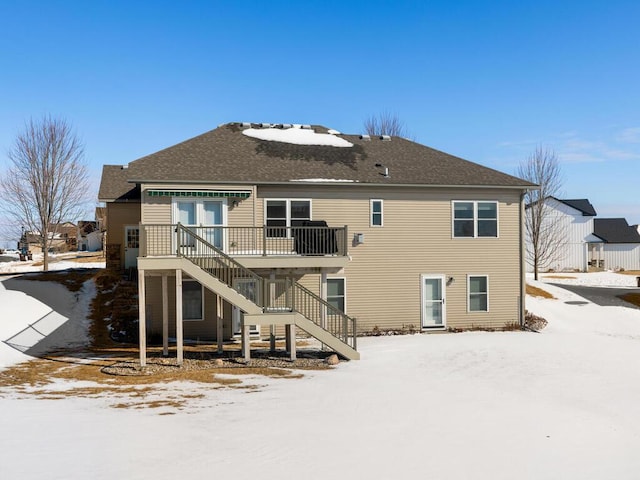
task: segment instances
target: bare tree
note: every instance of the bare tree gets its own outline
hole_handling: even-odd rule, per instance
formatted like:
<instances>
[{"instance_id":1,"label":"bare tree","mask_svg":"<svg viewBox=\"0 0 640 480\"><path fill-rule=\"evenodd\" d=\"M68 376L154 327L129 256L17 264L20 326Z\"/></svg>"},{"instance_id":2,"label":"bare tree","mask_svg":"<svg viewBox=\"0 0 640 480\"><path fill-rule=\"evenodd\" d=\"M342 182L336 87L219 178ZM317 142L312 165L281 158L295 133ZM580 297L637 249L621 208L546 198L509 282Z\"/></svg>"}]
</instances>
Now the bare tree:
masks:
<instances>
[{"instance_id":1,"label":"bare tree","mask_svg":"<svg viewBox=\"0 0 640 480\"><path fill-rule=\"evenodd\" d=\"M81 216L84 199L89 189L83 146L66 120L45 116L41 119L28 121L25 125L24 131L17 136L12 147L8 152L9 166L0 182L0 194L7 214L19 225L39 236L44 256L43 270L47 271L49 266L49 248L59 226L63 221L74 220Z\"/></svg>"},{"instance_id":2,"label":"bare tree","mask_svg":"<svg viewBox=\"0 0 640 480\"><path fill-rule=\"evenodd\" d=\"M364 122L364 128L366 133L373 136L385 135L394 136L398 136L406 138L412 138L412 135L408 131L404 122L395 114L386 111L376 115L370 115Z\"/></svg>"},{"instance_id":3,"label":"bare tree","mask_svg":"<svg viewBox=\"0 0 640 480\"><path fill-rule=\"evenodd\" d=\"M534 153L519 165L517 175L522 178L539 185L539 190L529 190L525 196L526 211L525 220L526 250L527 261L533 268L535 277L537 281L539 269L549 267L552 263L561 259L564 254L564 247L567 243L566 230L561 217L554 214L547 202L549 198L559 196L562 183L562 174L555 152L550 148L537 147Z\"/></svg>"}]
</instances>

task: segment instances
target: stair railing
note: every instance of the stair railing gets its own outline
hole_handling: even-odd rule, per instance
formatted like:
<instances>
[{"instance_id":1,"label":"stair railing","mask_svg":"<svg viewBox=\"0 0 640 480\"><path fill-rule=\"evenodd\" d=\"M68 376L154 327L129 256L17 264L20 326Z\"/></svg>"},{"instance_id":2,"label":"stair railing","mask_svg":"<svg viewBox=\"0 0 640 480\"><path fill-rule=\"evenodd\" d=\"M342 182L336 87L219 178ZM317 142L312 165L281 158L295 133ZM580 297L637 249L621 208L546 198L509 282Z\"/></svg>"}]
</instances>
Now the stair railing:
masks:
<instances>
[{"instance_id":1,"label":"stair railing","mask_svg":"<svg viewBox=\"0 0 640 480\"><path fill-rule=\"evenodd\" d=\"M252 294L247 297L259 306L264 307L263 301L264 279L226 254L182 224L176 224L176 254L187 259L229 287L241 294L247 296L247 289L238 287L242 284L246 286L247 281L255 285Z\"/></svg>"},{"instance_id":2,"label":"stair railing","mask_svg":"<svg viewBox=\"0 0 640 480\"><path fill-rule=\"evenodd\" d=\"M263 309L265 313L281 311L296 311L346 344L356 350L356 319L349 316L297 282L290 280L272 280L261 277L232 258L185 226L176 224L176 254L187 259L226 285L255 303ZM246 286L252 285L253 289Z\"/></svg>"}]
</instances>

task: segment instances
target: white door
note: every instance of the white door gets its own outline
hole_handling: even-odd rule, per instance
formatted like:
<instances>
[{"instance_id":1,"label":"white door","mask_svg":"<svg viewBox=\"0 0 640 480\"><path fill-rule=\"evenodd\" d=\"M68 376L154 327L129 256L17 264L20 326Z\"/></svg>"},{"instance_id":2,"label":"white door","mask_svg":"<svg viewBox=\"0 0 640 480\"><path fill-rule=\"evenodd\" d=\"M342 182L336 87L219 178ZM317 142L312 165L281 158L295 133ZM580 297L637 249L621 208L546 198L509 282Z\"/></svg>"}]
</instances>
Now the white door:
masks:
<instances>
[{"instance_id":1,"label":"white door","mask_svg":"<svg viewBox=\"0 0 640 480\"><path fill-rule=\"evenodd\" d=\"M137 258L139 254L139 226L125 226L125 268L137 267Z\"/></svg>"},{"instance_id":2,"label":"white door","mask_svg":"<svg viewBox=\"0 0 640 480\"><path fill-rule=\"evenodd\" d=\"M174 201L173 218L175 223L179 223L195 232L199 236L212 245L220 249L224 249L224 228L213 228L216 227L223 227L225 223L226 200L188 200L180 199ZM181 248L195 248L196 244L195 239L189 235L183 235L180 241Z\"/></svg>"},{"instance_id":3,"label":"white door","mask_svg":"<svg viewBox=\"0 0 640 480\"><path fill-rule=\"evenodd\" d=\"M428 275L426 274L421 276L422 304L422 328L444 328L446 325L445 275Z\"/></svg>"},{"instance_id":4,"label":"white door","mask_svg":"<svg viewBox=\"0 0 640 480\"><path fill-rule=\"evenodd\" d=\"M202 207L203 213L201 223L203 227L203 238L209 243L219 249L224 249L223 235L224 229L222 228L210 228L213 226L221 226L224 224L223 213L223 201L203 201Z\"/></svg>"},{"instance_id":5,"label":"white door","mask_svg":"<svg viewBox=\"0 0 640 480\"><path fill-rule=\"evenodd\" d=\"M258 286L254 279L235 279L235 286L236 290L252 302L256 302L258 293L257 290ZM240 335L242 332L242 328L243 312L237 307L233 305L232 318L233 335ZM259 326L253 325L250 328L250 334L259 334Z\"/></svg>"}]
</instances>

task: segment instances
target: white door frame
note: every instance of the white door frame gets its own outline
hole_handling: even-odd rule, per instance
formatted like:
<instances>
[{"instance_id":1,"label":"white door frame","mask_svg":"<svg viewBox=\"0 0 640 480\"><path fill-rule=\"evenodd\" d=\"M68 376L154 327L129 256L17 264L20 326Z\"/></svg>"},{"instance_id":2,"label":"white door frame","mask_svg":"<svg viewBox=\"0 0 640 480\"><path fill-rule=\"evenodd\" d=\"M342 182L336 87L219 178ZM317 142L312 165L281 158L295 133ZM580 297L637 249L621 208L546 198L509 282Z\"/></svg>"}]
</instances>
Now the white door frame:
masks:
<instances>
[{"instance_id":1,"label":"white door frame","mask_svg":"<svg viewBox=\"0 0 640 480\"><path fill-rule=\"evenodd\" d=\"M139 225L125 225L124 228L124 264L125 268L137 267L137 257L139 256L140 238L140 229ZM128 245L128 232L130 229L134 229L138 231L138 248L130 248ZM135 253L135 255L132 259L132 257ZM130 263L133 262L133 264Z\"/></svg>"},{"instance_id":2,"label":"white door frame","mask_svg":"<svg viewBox=\"0 0 640 480\"><path fill-rule=\"evenodd\" d=\"M443 274L421 274L420 279L421 284L420 288L421 294L421 327L424 329L442 329L446 328L446 276ZM442 324L427 324L427 321L425 309L427 301L426 295L425 280L428 279L436 279L440 281L441 289L441 299L439 299L434 303L441 303L442 309L441 307Z\"/></svg>"},{"instance_id":3,"label":"white door frame","mask_svg":"<svg viewBox=\"0 0 640 480\"><path fill-rule=\"evenodd\" d=\"M208 198L190 197L172 197L172 223L178 223L179 213L178 207L179 203L193 203L195 210L194 214L196 223L192 225L183 225L186 227L194 227L199 234L198 227L218 226L223 227L227 226L228 206L228 199L215 197ZM204 202L217 202L221 204L222 223L219 225L209 225L203 224L204 214ZM227 229L223 228L222 231L223 232L221 249L226 252L227 250ZM176 245L171 245L174 252Z\"/></svg>"},{"instance_id":4,"label":"white door frame","mask_svg":"<svg viewBox=\"0 0 640 480\"><path fill-rule=\"evenodd\" d=\"M234 305L232 307L232 336L240 336L242 332L242 328L244 320L244 315L241 309ZM250 325L250 336L259 335L260 331L260 325ZM235 279L234 283L237 289L239 284L246 283L246 284L253 283L253 279ZM249 298L249 300L254 301L257 299ZM260 286L255 285L256 289ZM259 293L255 290L256 295Z\"/></svg>"}]
</instances>

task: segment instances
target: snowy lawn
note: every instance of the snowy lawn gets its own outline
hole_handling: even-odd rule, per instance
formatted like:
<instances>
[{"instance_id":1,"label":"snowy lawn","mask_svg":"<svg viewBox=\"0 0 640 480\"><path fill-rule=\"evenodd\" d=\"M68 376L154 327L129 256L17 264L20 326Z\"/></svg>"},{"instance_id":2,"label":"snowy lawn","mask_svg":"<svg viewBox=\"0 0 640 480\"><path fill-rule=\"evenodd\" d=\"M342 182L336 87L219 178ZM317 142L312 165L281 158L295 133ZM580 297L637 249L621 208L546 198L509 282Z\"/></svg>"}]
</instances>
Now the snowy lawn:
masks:
<instances>
[{"instance_id":1,"label":"snowy lawn","mask_svg":"<svg viewBox=\"0 0 640 480\"><path fill-rule=\"evenodd\" d=\"M271 478L303 478L564 479L638 479L640 434L640 310L567 303L581 300L578 296L542 282L531 282L557 296L557 300L527 299L527 308L550 322L542 334L518 332L442 334L363 338L358 341L363 360L343 363L333 370L305 372L303 379L279 379L259 376L241 377L245 386L254 385L257 389L218 388L189 381L160 385L148 393L150 399L192 394L187 406L151 408L143 403L137 408L112 408L128 403L112 391L88 397L72 396L50 401L51 393L79 386L86 387L88 382L56 380L53 385L0 388L1 406L0 466L3 478L173 479L188 476L231 476L242 479Z\"/></svg>"},{"instance_id":2,"label":"snowy lawn","mask_svg":"<svg viewBox=\"0 0 640 480\"><path fill-rule=\"evenodd\" d=\"M100 252L71 252L60 254L51 254L49 257L49 271L63 270L77 268L105 268L105 261ZM42 264L43 258L43 254L35 254L32 261L19 261L19 255L4 255L0 256L0 274L24 273L35 272L42 272L43 268Z\"/></svg>"}]
</instances>

